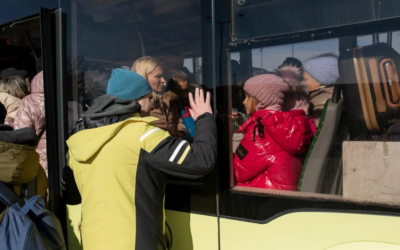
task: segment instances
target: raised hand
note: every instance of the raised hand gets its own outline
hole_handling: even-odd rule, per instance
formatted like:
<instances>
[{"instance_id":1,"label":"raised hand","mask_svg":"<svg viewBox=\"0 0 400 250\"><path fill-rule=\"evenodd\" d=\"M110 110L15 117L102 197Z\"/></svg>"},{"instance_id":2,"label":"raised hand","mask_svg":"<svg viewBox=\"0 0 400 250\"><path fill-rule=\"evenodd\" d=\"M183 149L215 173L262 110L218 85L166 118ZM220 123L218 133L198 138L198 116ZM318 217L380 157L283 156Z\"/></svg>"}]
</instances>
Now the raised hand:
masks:
<instances>
[{"instance_id":1,"label":"raised hand","mask_svg":"<svg viewBox=\"0 0 400 250\"><path fill-rule=\"evenodd\" d=\"M192 118L196 121L198 117L205 113L208 113L213 114L210 103L210 94L211 93L207 92L206 99L204 99L204 93L202 89L196 88L195 93L195 99L193 99L193 97L192 93L189 93L189 99L191 108L190 111Z\"/></svg>"}]
</instances>

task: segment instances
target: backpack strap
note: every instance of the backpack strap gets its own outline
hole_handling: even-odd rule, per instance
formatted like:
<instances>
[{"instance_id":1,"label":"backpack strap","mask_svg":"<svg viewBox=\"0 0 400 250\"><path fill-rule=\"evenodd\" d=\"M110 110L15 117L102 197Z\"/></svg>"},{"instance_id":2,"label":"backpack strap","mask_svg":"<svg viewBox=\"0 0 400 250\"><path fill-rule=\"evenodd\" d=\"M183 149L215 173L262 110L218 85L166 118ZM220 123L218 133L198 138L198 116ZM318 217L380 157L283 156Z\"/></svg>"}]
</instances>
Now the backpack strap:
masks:
<instances>
[{"instance_id":1,"label":"backpack strap","mask_svg":"<svg viewBox=\"0 0 400 250\"><path fill-rule=\"evenodd\" d=\"M37 175L33 180L28 183L23 185L23 190L22 188L23 196L23 197L28 198L35 196L37 193Z\"/></svg>"},{"instance_id":2,"label":"backpack strap","mask_svg":"<svg viewBox=\"0 0 400 250\"><path fill-rule=\"evenodd\" d=\"M34 196L27 201L20 211L21 214L26 215L31 209L34 204L40 199L40 203L43 208L45 207L45 204L43 196L37 195L35 196Z\"/></svg>"},{"instance_id":3,"label":"backpack strap","mask_svg":"<svg viewBox=\"0 0 400 250\"><path fill-rule=\"evenodd\" d=\"M9 207L13 204L17 202L19 199L17 195L4 183L0 181L0 201Z\"/></svg>"},{"instance_id":4,"label":"backpack strap","mask_svg":"<svg viewBox=\"0 0 400 250\"><path fill-rule=\"evenodd\" d=\"M36 146L37 145L38 145L40 141L41 138L46 130L46 126L44 126L42 130L39 134L37 138Z\"/></svg>"}]
</instances>

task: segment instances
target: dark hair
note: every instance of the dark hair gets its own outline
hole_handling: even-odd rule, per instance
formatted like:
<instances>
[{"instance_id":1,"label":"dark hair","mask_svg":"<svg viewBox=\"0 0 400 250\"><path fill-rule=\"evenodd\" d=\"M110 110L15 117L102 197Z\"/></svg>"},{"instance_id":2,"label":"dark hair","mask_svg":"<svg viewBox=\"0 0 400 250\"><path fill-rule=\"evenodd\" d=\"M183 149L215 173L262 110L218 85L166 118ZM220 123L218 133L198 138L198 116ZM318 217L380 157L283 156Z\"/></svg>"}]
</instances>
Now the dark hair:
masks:
<instances>
[{"instance_id":1,"label":"dark hair","mask_svg":"<svg viewBox=\"0 0 400 250\"><path fill-rule=\"evenodd\" d=\"M188 81L188 77L186 73L180 70L172 70L171 73L171 78L168 82L167 86L166 91L171 90L171 91L175 91L177 86L177 80L180 81Z\"/></svg>"},{"instance_id":2,"label":"dark hair","mask_svg":"<svg viewBox=\"0 0 400 250\"><path fill-rule=\"evenodd\" d=\"M279 68L283 67L284 66L292 66L300 69L302 74L303 72L303 66L302 62L298 59L293 57L287 57Z\"/></svg>"}]
</instances>

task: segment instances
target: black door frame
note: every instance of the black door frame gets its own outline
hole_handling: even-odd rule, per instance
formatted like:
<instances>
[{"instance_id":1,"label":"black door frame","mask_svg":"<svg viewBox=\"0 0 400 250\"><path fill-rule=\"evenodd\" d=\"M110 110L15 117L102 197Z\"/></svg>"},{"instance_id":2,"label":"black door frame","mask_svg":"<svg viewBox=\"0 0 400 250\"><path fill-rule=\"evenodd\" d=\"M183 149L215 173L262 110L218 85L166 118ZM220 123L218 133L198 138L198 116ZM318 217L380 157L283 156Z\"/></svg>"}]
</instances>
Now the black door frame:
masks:
<instances>
[{"instance_id":1,"label":"black door frame","mask_svg":"<svg viewBox=\"0 0 400 250\"><path fill-rule=\"evenodd\" d=\"M66 235L66 207L61 196L61 185L62 169L65 165L65 160L66 148L65 141L67 134L67 120L64 118L67 113L67 108L65 94L65 77L66 67L65 62L66 48L65 44L66 34L66 15L62 13L61 8L51 9L41 8L40 13L40 17L42 44L43 74L45 103L46 127L47 154L49 189L49 208L59 219L63 227L64 232Z\"/></svg>"}]
</instances>

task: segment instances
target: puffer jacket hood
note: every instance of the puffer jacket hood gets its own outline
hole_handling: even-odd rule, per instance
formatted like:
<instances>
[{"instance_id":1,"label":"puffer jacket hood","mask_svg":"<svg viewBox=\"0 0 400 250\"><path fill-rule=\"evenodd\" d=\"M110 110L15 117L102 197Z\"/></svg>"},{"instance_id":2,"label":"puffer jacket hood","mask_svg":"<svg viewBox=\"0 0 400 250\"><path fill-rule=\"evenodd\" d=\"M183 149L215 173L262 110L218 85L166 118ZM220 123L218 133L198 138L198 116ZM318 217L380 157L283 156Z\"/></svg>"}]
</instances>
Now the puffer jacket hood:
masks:
<instances>
[{"instance_id":1,"label":"puffer jacket hood","mask_svg":"<svg viewBox=\"0 0 400 250\"><path fill-rule=\"evenodd\" d=\"M0 93L0 102L3 104L7 111L7 114L4 123L8 125L13 126L14 120L21 102L21 99L18 98L6 93Z\"/></svg>"},{"instance_id":2,"label":"puffer jacket hood","mask_svg":"<svg viewBox=\"0 0 400 250\"><path fill-rule=\"evenodd\" d=\"M31 93L44 93L43 76L43 71L41 71L34 77L31 83Z\"/></svg>"},{"instance_id":3,"label":"puffer jacket hood","mask_svg":"<svg viewBox=\"0 0 400 250\"><path fill-rule=\"evenodd\" d=\"M157 119L152 117L141 118L139 114L140 110L140 104L133 100L129 100L123 101L116 97L111 95L104 95L95 99L90 107L83 116L83 122L77 124L75 130L78 133L71 136L67 143L71 153L76 161L86 161L96 154L101 147L117 134L122 127L128 122L135 122L142 121L151 122Z\"/></svg>"},{"instance_id":4,"label":"puffer jacket hood","mask_svg":"<svg viewBox=\"0 0 400 250\"><path fill-rule=\"evenodd\" d=\"M290 90L289 92L285 94L284 105L283 103L282 110L287 111L300 109L304 110L304 111L307 116L309 113L309 101L308 97L309 91L307 84L303 80L302 71L298 68L290 65L286 65L276 70L276 71L279 76L282 77L289 86Z\"/></svg>"},{"instance_id":5,"label":"puffer jacket hood","mask_svg":"<svg viewBox=\"0 0 400 250\"><path fill-rule=\"evenodd\" d=\"M303 82L303 77L300 69L296 67L288 65L286 65L276 70L277 74L287 82L290 88L290 91L293 92L301 94L305 96L308 96L309 92L308 87L304 81Z\"/></svg>"},{"instance_id":6,"label":"puffer jacket hood","mask_svg":"<svg viewBox=\"0 0 400 250\"><path fill-rule=\"evenodd\" d=\"M67 140L67 144L74 159L80 162L84 162L88 160L92 157L111 139L128 123L133 122L145 122L150 123L157 119L156 118L150 117L146 117L142 118L138 113L135 113L133 117L130 118L117 123L92 129L87 129L73 135Z\"/></svg>"},{"instance_id":7,"label":"puffer jacket hood","mask_svg":"<svg viewBox=\"0 0 400 250\"><path fill-rule=\"evenodd\" d=\"M116 97L111 95L104 95L97 98L93 101L91 106L82 117L87 118L96 118L109 116L129 114L138 113L140 112L140 104L133 100L129 100L123 101Z\"/></svg>"},{"instance_id":8,"label":"puffer jacket hood","mask_svg":"<svg viewBox=\"0 0 400 250\"><path fill-rule=\"evenodd\" d=\"M314 135L312 127L313 122L312 118L306 116L303 110L294 110L286 112L263 110L255 112L239 129L237 133L244 133L244 137L237 149L234 158L234 167L236 180L238 185L243 186L288 190L296 190L302 167L302 163L299 157L307 151Z\"/></svg>"},{"instance_id":9,"label":"puffer jacket hood","mask_svg":"<svg viewBox=\"0 0 400 250\"><path fill-rule=\"evenodd\" d=\"M104 95L97 98L93 101L91 106L86 112L83 116L83 119L77 122L74 128L71 133L71 136L76 133L83 130L87 129L96 128L104 126L113 124L130 118L130 115L140 112L140 104L133 100L129 100L123 101L116 97L111 95Z\"/></svg>"}]
</instances>

